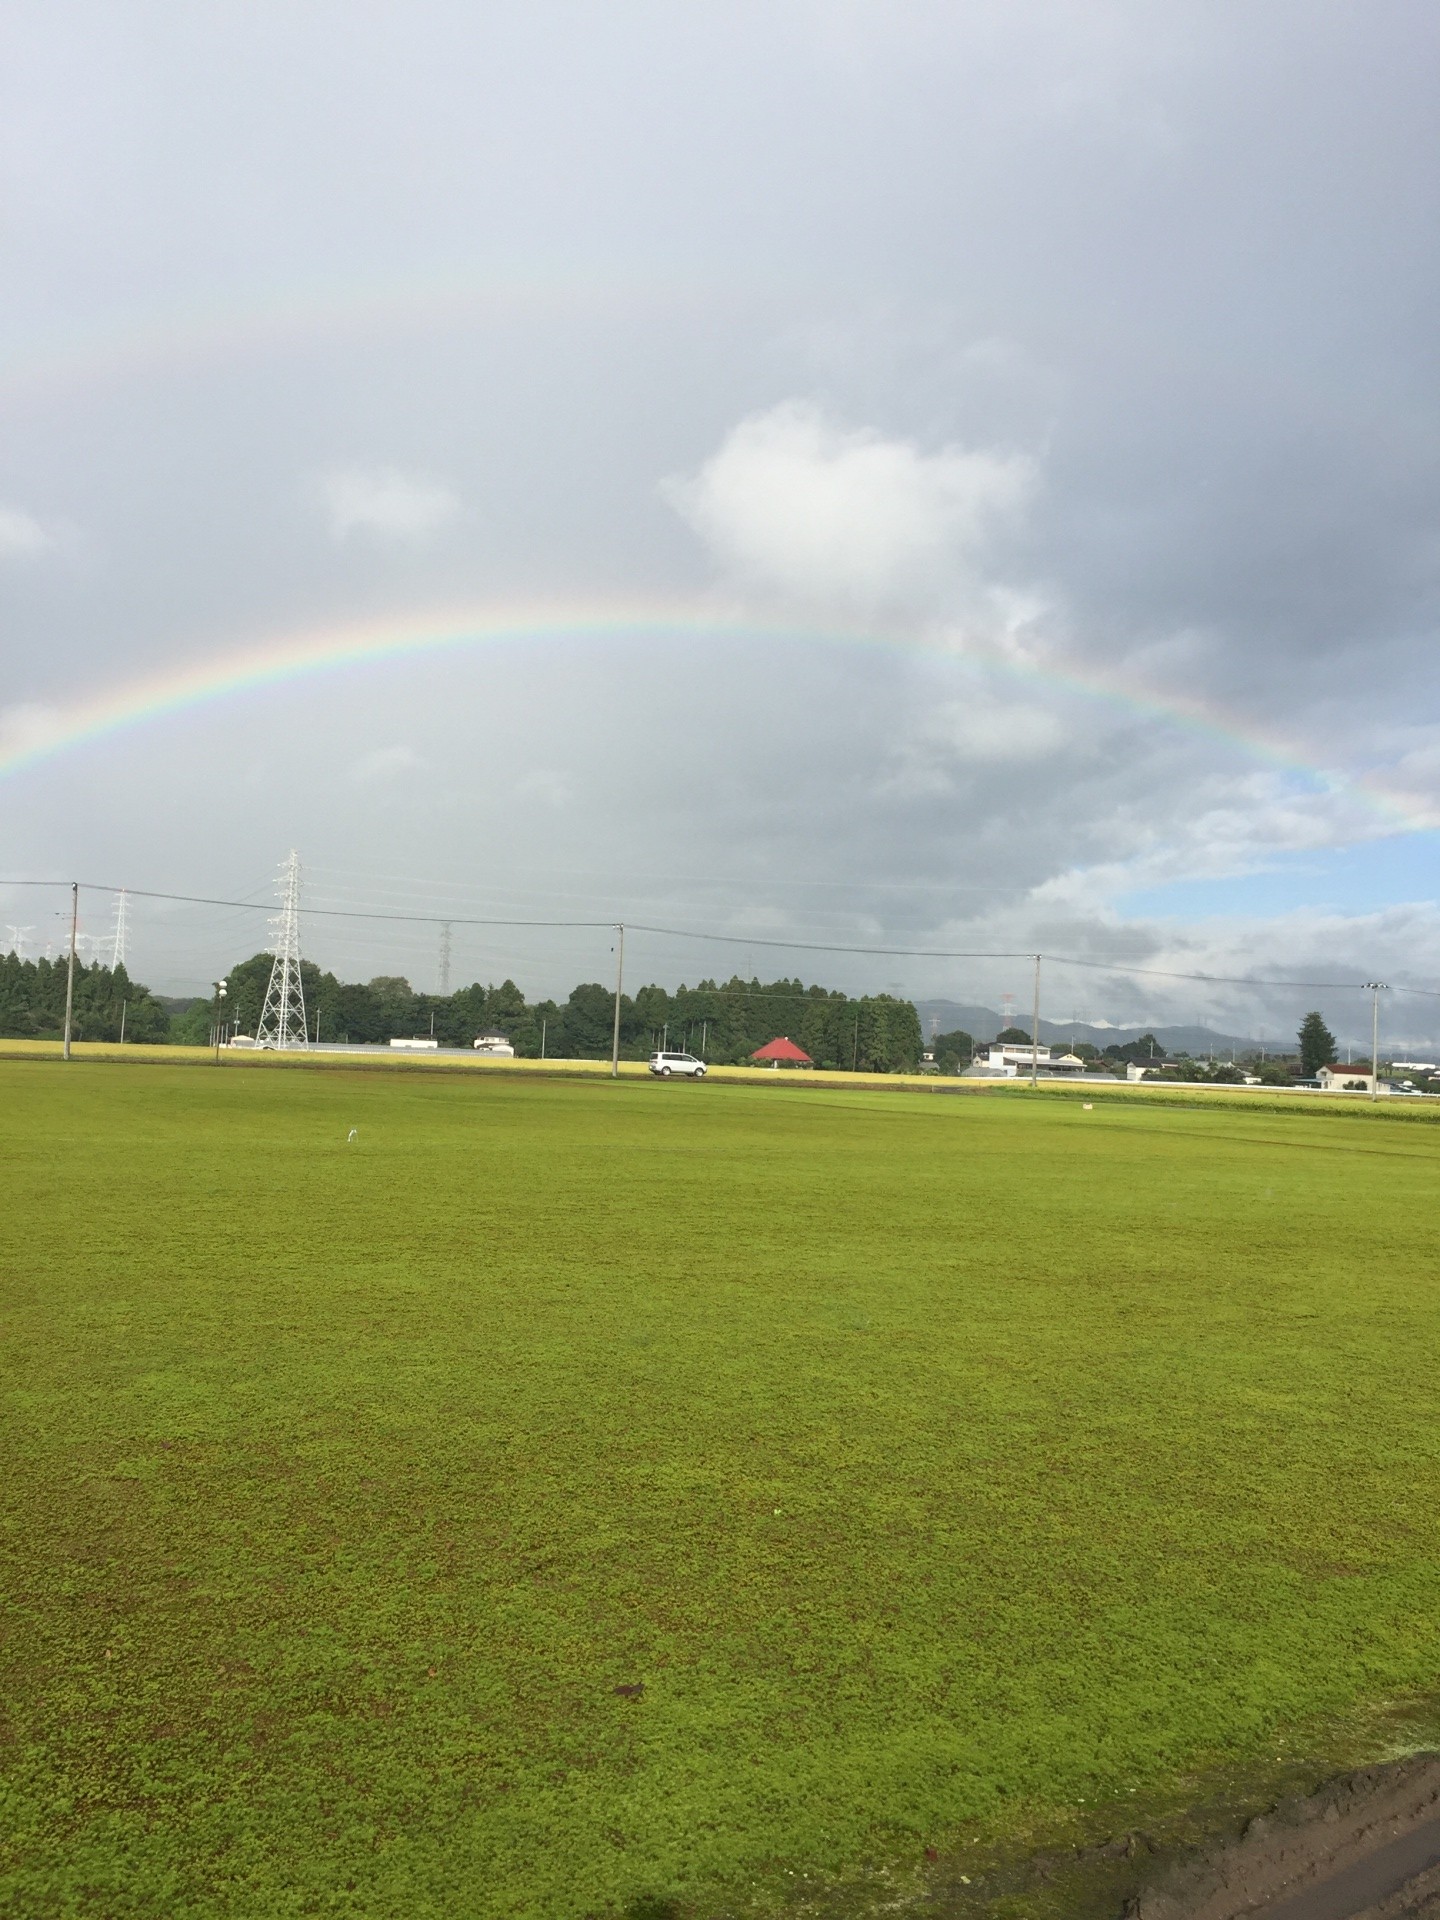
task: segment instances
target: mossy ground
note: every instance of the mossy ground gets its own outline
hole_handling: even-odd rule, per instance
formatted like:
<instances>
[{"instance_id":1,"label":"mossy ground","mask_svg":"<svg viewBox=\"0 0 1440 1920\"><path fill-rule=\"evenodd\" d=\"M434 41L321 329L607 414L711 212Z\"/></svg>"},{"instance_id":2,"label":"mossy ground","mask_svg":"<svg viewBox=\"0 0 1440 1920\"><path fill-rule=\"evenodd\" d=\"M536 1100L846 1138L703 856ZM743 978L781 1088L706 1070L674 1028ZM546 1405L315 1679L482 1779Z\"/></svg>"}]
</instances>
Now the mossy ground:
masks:
<instances>
[{"instance_id":1,"label":"mossy ground","mask_svg":"<svg viewBox=\"0 0 1440 1920\"><path fill-rule=\"evenodd\" d=\"M37 1916L583 1916L625 1911L764 1912L831 1886L849 1908L923 1877L925 1852L981 1859L1030 1835L1082 1832L1216 1769L1244 1775L1365 1740L1381 1703L1432 1692L1440 1665L1440 1290L1434 1232L1440 1129L1318 1109L1299 1114L1030 1097L962 1098L509 1077L234 1071L0 1062L0 1280L5 1318L2 1910Z\"/></svg>"}]
</instances>

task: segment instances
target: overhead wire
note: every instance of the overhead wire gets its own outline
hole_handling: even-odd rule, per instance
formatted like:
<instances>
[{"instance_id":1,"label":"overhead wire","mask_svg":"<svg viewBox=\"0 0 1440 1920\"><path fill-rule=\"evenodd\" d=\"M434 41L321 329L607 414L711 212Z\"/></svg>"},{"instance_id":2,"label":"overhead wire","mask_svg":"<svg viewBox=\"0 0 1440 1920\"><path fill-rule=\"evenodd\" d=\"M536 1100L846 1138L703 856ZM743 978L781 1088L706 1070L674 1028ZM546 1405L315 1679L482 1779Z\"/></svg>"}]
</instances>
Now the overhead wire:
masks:
<instances>
[{"instance_id":1,"label":"overhead wire","mask_svg":"<svg viewBox=\"0 0 1440 1920\"><path fill-rule=\"evenodd\" d=\"M1374 982L1362 980L1275 979L1149 967L1128 961L1102 960L1019 947L1007 949L961 949L824 942L763 935L670 927L637 920L459 915L447 910L411 914L382 909L305 906L304 917L418 926L606 931L624 926L626 931L707 944L860 957L954 960L1031 960L1121 976L1262 989L1322 991L1371 991ZM21 879L0 881L0 886L68 887L77 884L82 890L114 894L125 891L129 898L273 914L273 902L195 895L90 882ZM1440 990L1394 983L1384 989L1440 998Z\"/></svg>"}]
</instances>

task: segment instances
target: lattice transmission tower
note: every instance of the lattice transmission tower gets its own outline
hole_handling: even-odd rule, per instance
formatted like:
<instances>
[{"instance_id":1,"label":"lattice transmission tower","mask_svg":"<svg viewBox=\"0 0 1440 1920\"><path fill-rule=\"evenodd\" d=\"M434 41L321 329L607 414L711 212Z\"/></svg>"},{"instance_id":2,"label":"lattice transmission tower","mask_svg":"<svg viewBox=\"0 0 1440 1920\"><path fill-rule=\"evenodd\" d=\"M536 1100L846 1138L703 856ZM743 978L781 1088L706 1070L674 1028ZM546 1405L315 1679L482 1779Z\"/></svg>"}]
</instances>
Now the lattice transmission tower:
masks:
<instances>
[{"instance_id":1,"label":"lattice transmission tower","mask_svg":"<svg viewBox=\"0 0 1440 1920\"><path fill-rule=\"evenodd\" d=\"M127 964L127 892L121 889L116 896L114 911L113 942L110 963L112 971Z\"/></svg>"},{"instance_id":2,"label":"lattice transmission tower","mask_svg":"<svg viewBox=\"0 0 1440 1920\"><path fill-rule=\"evenodd\" d=\"M309 1044L300 965L299 933L300 865L298 853L292 850L281 869L282 909L272 920L274 961L256 1036L256 1047L283 1050L305 1049Z\"/></svg>"}]
</instances>

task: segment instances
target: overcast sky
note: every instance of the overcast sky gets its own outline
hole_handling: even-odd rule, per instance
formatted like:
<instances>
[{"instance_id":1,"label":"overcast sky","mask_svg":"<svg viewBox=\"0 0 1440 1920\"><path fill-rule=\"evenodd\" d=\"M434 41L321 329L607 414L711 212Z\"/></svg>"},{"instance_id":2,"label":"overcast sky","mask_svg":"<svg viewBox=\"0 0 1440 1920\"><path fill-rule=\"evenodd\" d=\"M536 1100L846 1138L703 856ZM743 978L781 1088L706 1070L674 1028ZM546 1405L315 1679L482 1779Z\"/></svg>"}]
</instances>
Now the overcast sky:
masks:
<instances>
[{"instance_id":1,"label":"overcast sky","mask_svg":"<svg viewBox=\"0 0 1440 1920\"><path fill-rule=\"evenodd\" d=\"M64 734L67 712L175 671L317 631L568 608L572 632L426 652L318 673L131 724L0 775L0 871L261 901L287 848L301 851L310 905L483 917L626 920L761 939L928 948L1031 948L1153 968L1440 984L1434 830L1440 814L1436 360L1440 18L1429 4L872 4L579 5L11 4L0 18L0 745ZM1029 990L1014 964L833 957L634 936L636 974L678 980L733 967L970 1000ZM199 986L262 941L260 916L134 903L134 967L163 988ZM1055 969L1053 1012L1286 1022L1294 998ZM552 992L611 968L609 934L455 928L455 971ZM344 973L436 979L434 929L311 918L306 948ZM42 951L60 901L0 888L0 917ZM1394 1018L1416 1036L1440 1026L1414 998Z\"/></svg>"}]
</instances>

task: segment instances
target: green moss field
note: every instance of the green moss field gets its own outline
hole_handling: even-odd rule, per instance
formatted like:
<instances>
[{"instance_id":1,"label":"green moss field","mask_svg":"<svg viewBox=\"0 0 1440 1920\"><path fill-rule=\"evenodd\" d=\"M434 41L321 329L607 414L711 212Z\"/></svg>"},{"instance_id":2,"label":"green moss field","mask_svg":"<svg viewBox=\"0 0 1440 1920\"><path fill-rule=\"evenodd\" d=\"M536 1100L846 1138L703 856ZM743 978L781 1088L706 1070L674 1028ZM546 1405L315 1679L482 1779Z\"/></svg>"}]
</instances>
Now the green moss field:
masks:
<instances>
[{"instance_id":1,"label":"green moss field","mask_svg":"<svg viewBox=\"0 0 1440 1920\"><path fill-rule=\"evenodd\" d=\"M920 1911L928 1886L982 1883L987 1861L1190 1805L1200 1782L1253 1784L1382 1751L1440 1692L1440 1128L1358 1107L1297 1112L1006 1091L975 1097L505 1076L260 1070L0 1061L0 1304L3 1308L0 1912L26 1917L371 1916L392 1920Z\"/></svg>"}]
</instances>

